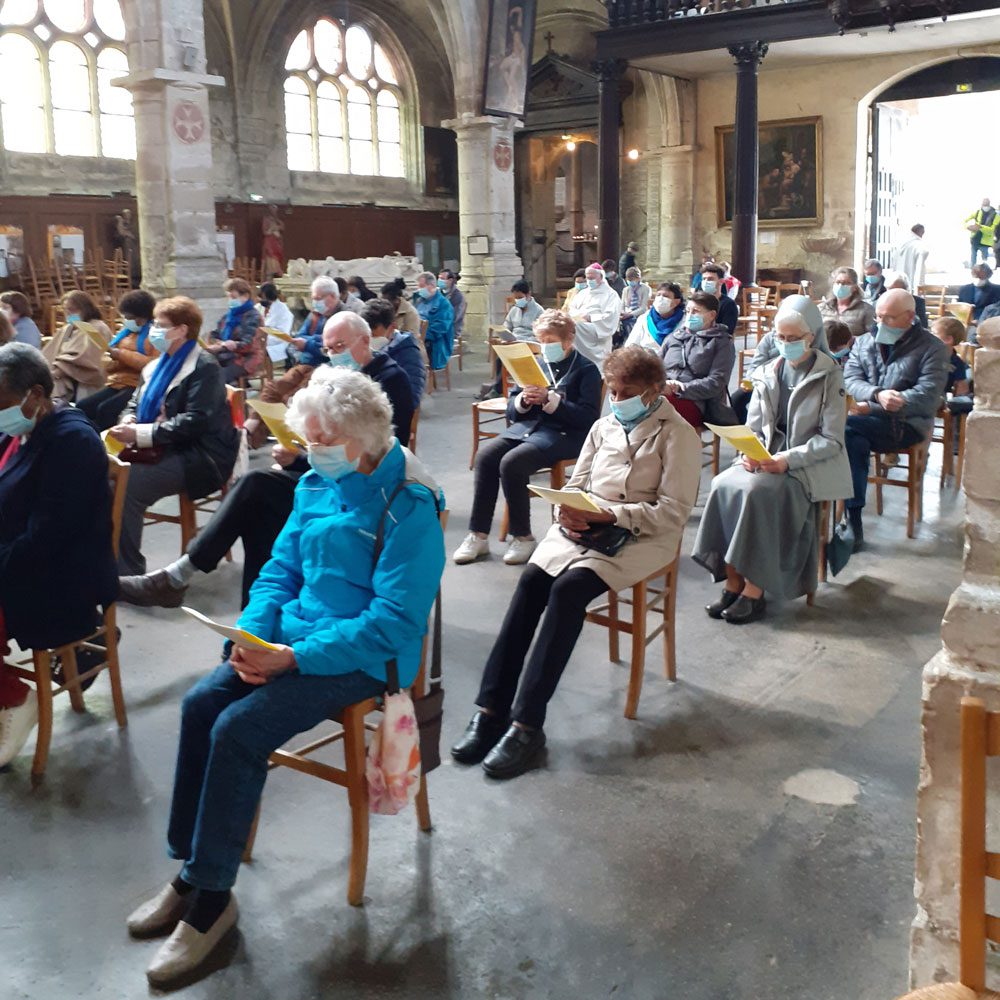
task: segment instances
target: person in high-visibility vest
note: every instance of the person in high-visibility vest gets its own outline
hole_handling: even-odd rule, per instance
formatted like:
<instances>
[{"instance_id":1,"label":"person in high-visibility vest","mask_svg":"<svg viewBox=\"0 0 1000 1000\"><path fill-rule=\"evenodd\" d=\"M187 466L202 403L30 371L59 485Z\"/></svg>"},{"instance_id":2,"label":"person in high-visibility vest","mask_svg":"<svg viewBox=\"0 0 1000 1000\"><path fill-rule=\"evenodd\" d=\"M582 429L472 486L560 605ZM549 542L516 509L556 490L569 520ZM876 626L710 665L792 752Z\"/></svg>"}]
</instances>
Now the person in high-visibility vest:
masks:
<instances>
[{"instance_id":1,"label":"person in high-visibility vest","mask_svg":"<svg viewBox=\"0 0 1000 1000\"><path fill-rule=\"evenodd\" d=\"M995 232L1000 219L996 209L991 206L990 198L984 198L980 209L971 215L965 220L967 229L971 235L971 252L970 267L977 263L978 255L981 250L983 262L987 261L990 249L994 247L995 241Z\"/></svg>"}]
</instances>

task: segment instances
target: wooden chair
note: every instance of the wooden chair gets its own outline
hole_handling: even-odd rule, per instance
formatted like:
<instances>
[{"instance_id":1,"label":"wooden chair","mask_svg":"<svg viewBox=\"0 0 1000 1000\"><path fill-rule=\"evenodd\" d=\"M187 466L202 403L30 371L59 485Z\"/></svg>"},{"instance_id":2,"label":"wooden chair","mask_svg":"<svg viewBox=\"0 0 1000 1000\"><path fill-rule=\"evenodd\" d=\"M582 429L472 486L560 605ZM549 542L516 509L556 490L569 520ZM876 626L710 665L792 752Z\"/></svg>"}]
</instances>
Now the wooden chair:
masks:
<instances>
[{"instance_id":1,"label":"wooden chair","mask_svg":"<svg viewBox=\"0 0 1000 1000\"><path fill-rule=\"evenodd\" d=\"M778 284L773 305L780 305L781 300L791 295L803 295L801 283L787 282Z\"/></svg>"},{"instance_id":2,"label":"wooden chair","mask_svg":"<svg viewBox=\"0 0 1000 1000\"><path fill-rule=\"evenodd\" d=\"M409 442L408 447L412 454L416 454L417 444L417 437L420 414L419 407L413 413L411 420Z\"/></svg>"},{"instance_id":3,"label":"wooden chair","mask_svg":"<svg viewBox=\"0 0 1000 1000\"><path fill-rule=\"evenodd\" d=\"M887 465L884 460L884 453L874 452L873 456L875 468L874 474L869 474L868 483L876 486L876 508L879 516L883 515L883 487L890 486L905 488L908 494L907 537L912 539L915 535L915 524L922 520L922 503L923 481L927 463L930 441L929 436L926 440L898 452L900 458L907 456L906 465L897 466L906 472L906 478L893 478L889 473L894 466Z\"/></svg>"},{"instance_id":4,"label":"wooden chair","mask_svg":"<svg viewBox=\"0 0 1000 1000\"><path fill-rule=\"evenodd\" d=\"M756 349L741 349L738 354L738 383L741 387L745 379L744 377L747 364L752 360L756 353Z\"/></svg>"},{"instance_id":5,"label":"wooden chair","mask_svg":"<svg viewBox=\"0 0 1000 1000\"><path fill-rule=\"evenodd\" d=\"M680 556L679 551L672 563L631 587L631 597L625 597L612 591L608 592L606 601L587 610L586 621L606 627L609 631L609 659L615 663L620 662L619 634L624 633L632 636L629 683L624 711L625 718L635 719L644 676L646 647L663 632L663 653L665 673L668 680L676 682L675 617L678 565ZM662 614L662 620L651 632L647 632L647 616L658 611ZM618 613L622 604L632 606L631 620L623 620ZM665 578L662 587L653 586L660 577Z\"/></svg>"},{"instance_id":6,"label":"wooden chair","mask_svg":"<svg viewBox=\"0 0 1000 1000\"><path fill-rule=\"evenodd\" d=\"M378 726L366 720L368 715L380 710L379 699L371 698L346 707L341 714L329 720L340 725L339 731L318 738L295 750L278 749L269 757L268 770L285 767L339 786L346 789L351 817L351 844L347 896L350 905L360 906L363 902L368 860L369 838L369 805L366 775L366 732L374 732ZM419 829L427 834L432 830L426 779L422 772L415 807ZM310 758L316 751L336 743L343 743L344 767L338 767ZM428 641L425 635L418 674L409 692L415 700L426 693L426 662ZM261 810L259 805L243 855L243 862L251 861ZM446 527L449 513L446 509L441 515L442 531Z\"/></svg>"},{"instance_id":7,"label":"wooden chair","mask_svg":"<svg viewBox=\"0 0 1000 1000\"><path fill-rule=\"evenodd\" d=\"M101 624L93 633L81 639L53 649L33 649L31 658L13 665L15 675L35 685L38 706L38 727L35 752L31 772L33 783L37 784L44 776L50 749L53 721L53 698L67 691L74 712L85 712L82 684L104 670L108 672L115 715L119 728L127 726L126 708L121 683L116 620L116 604L111 604L104 612ZM114 557L118 556L123 507L126 493L130 466L109 455L108 466L112 497L112 546ZM77 651L103 654L103 661L80 675L77 668ZM52 664L55 657L61 661L65 682L60 687L53 687ZM103 638L104 646L98 643Z\"/></svg>"},{"instance_id":8,"label":"wooden chair","mask_svg":"<svg viewBox=\"0 0 1000 1000\"><path fill-rule=\"evenodd\" d=\"M969 303L955 302L946 302L943 307L943 315L950 315L959 319L967 329L973 321L973 305Z\"/></svg>"},{"instance_id":9,"label":"wooden chair","mask_svg":"<svg viewBox=\"0 0 1000 1000\"><path fill-rule=\"evenodd\" d=\"M947 479L953 477L956 490L961 489L964 460L967 413L953 413L946 402L940 408L936 416L942 420L940 436L932 435L931 443L942 443L942 462L939 488L943 488ZM957 454L954 447L957 433L958 445Z\"/></svg>"},{"instance_id":10,"label":"wooden chair","mask_svg":"<svg viewBox=\"0 0 1000 1000\"><path fill-rule=\"evenodd\" d=\"M986 850L987 814L987 759L1000 756L1000 713L986 711L983 700L972 697L962 697L960 712L961 808L959 896L959 982L932 985L911 991L898 1000L1000 1000L1000 993L985 990L987 942L1000 943L1000 918L987 913L986 879L1000 879L1000 854Z\"/></svg>"},{"instance_id":11,"label":"wooden chair","mask_svg":"<svg viewBox=\"0 0 1000 1000\"><path fill-rule=\"evenodd\" d=\"M947 285L920 285L917 290L917 294L924 298L928 319L932 321L943 316L948 292Z\"/></svg>"},{"instance_id":12,"label":"wooden chair","mask_svg":"<svg viewBox=\"0 0 1000 1000\"><path fill-rule=\"evenodd\" d=\"M830 501L821 501L820 506L818 540L818 577L817 584L827 582L828 576L826 555L829 542L835 525L834 504ZM816 590L812 590L807 595L806 602L809 607L814 606Z\"/></svg>"},{"instance_id":13,"label":"wooden chair","mask_svg":"<svg viewBox=\"0 0 1000 1000\"><path fill-rule=\"evenodd\" d=\"M720 438L713 432L706 428L702 427L696 429L699 435L703 452L707 449L709 450L708 461L702 462L702 468L711 465L713 476L718 476L720 469ZM705 437L706 434L710 436L707 440Z\"/></svg>"}]
</instances>

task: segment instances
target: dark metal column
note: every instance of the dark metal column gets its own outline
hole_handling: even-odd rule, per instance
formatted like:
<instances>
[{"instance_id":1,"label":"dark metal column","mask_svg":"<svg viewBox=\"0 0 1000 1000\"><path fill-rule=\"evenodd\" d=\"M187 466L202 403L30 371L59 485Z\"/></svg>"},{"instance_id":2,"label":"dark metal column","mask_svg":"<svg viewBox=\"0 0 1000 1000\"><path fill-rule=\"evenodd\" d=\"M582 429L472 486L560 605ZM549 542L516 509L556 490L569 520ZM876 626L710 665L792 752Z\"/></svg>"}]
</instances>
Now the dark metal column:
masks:
<instances>
[{"instance_id":1,"label":"dark metal column","mask_svg":"<svg viewBox=\"0 0 1000 1000\"><path fill-rule=\"evenodd\" d=\"M737 67L737 79L735 121L735 180L731 271L744 284L756 283L756 259L759 157L758 126L758 67L768 50L767 43L749 42L729 46L728 50L733 57Z\"/></svg>"},{"instance_id":2,"label":"dark metal column","mask_svg":"<svg viewBox=\"0 0 1000 1000\"><path fill-rule=\"evenodd\" d=\"M598 235L598 259L617 259L621 250L619 243L620 213L620 177L621 163L620 140L621 110L620 87L626 63L619 59L606 59L593 64L599 79L598 195L599 230Z\"/></svg>"}]
</instances>

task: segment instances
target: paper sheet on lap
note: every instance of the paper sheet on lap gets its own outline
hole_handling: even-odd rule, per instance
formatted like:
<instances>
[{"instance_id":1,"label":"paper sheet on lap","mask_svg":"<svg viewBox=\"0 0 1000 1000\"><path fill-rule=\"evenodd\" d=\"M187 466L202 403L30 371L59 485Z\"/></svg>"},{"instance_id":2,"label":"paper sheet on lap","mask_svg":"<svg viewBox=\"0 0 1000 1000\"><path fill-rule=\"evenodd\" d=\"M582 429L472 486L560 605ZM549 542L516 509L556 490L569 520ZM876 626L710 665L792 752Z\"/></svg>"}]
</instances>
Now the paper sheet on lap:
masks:
<instances>
[{"instance_id":1,"label":"paper sheet on lap","mask_svg":"<svg viewBox=\"0 0 1000 1000\"><path fill-rule=\"evenodd\" d=\"M729 426L716 425L706 422L704 426L721 438L727 441L748 458L759 462L772 460L772 456L763 445L750 428L745 425Z\"/></svg>"},{"instance_id":2,"label":"paper sheet on lap","mask_svg":"<svg viewBox=\"0 0 1000 1000\"><path fill-rule=\"evenodd\" d=\"M529 490L553 505L560 505L583 511L602 513L602 509L588 492L576 490L558 490L530 485Z\"/></svg>"},{"instance_id":3,"label":"paper sheet on lap","mask_svg":"<svg viewBox=\"0 0 1000 1000\"><path fill-rule=\"evenodd\" d=\"M515 343L508 345L494 345L494 351L518 386L522 388L529 386L547 387L550 383L539 363L535 354L527 343Z\"/></svg>"},{"instance_id":4,"label":"paper sheet on lap","mask_svg":"<svg viewBox=\"0 0 1000 1000\"><path fill-rule=\"evenodd\" d=\"M306 447L306 443L288 427L285 421L287 410L285 404L278 402L271 403L262 401L258 399L249 399L246 404L252 409L259 414L271 433L283 447L289 450Z\"/></svg>"},{"instance_id":5,"label":"paper sheet on lap","mask_svg":"<svg viewBox=\"0 0 1000 1000\"><path fill-rule=\"evenodd\" d=\"M238 627L224 625L216 622L190 607L182 606L182 610L199 622L215 632L239 645L246 647L257 647L277 651L280 647L264 640Z\"/></svg>"},{"instance_id":6,"label":"paper sheet on lap","mask_svg":"<svg viewBox=\"0 0 1000 1000\"><path fill-rule=\"evenodd\" d=\"M264 327L263 332L270 336L274 337L286 342L290 343L293 338L290 334L274 328Z\"/></svg>"}]
</instances>

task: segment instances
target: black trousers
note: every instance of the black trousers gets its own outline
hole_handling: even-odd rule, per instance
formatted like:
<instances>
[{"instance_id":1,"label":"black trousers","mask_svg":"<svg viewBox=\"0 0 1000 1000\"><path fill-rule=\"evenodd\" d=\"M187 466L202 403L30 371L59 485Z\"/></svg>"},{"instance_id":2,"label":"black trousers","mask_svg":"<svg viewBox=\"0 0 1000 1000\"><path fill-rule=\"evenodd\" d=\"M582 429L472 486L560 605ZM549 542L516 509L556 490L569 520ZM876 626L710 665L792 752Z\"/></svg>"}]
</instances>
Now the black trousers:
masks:
<instances>
[{"instance_id":1,"label":"black trousers","mask_svg":"<svg viewBox=\"0 0 1000 1000\"><path fill-rule=\"evenodd\" d=\"M744 424L746 423L749 404L753 392L740 388L730 394L730 399L731 405L740 423Z\"/></svg>"},{"instance_id":2,"label":"black trousers","mask_svg":"<svg viewBox=\"0 0 1000 1000\"><path fill-rule=\"evenodd\" d=\"M118 424L118 419L124 409L135 392L135 388L116 389L107 387L80 401L76 405L95 425L100 432Z\"/></svg>"},{"instance_id":3,"label":"black trousers","mask_svg":"<svg viewBox=\"0 0 1000 1000\"><path fill-rule=\"evenodd\" d=\"M530 563L521 575L496 641L486 663L477 702L479 706L532 728L541 728L545 721L547 705L554 693L583 626L587 604L608 590L608 586L594 571L583 568L571 568L554 577ZM528 652L541 620L541 626L529 656Z\"/></svg>"},{"instance_id":4,"label":"black trousers","mask_svg":"<svg viewBox=\"0 0 1000 1000\"><path fill-rule=\"evenodd\" d=\"M244 549L241 607L246 607L250 589L270 556L273 544L292 511L297 475L286 471L258 470L246 474L237 481L208 523L199 533L189 548L188 555L193 565L202 572L212 572L237 540L242 540Z\"/></svg>"},{"instance_id":5,"label":"black trousers","mask_svg":"<svg viewBox=\"0 0 1000 1000\"><path fill-rule=\"evenodd\" d=\"M527 490L531 474L556 462L577 457L579 450L567 442L566 446L541 449L527 441L498 437L488 441L479 448L476 457L474 495L469 527L471 531L489 534L501 484L509 508L510 532L514 537L525 537L531 535L530 516L530 495Z\"/></svg>"}]
</instances>

